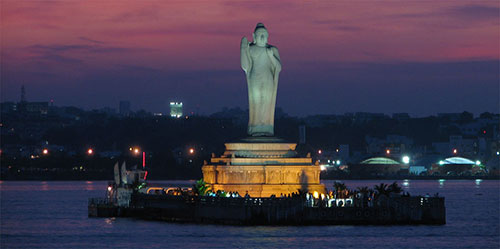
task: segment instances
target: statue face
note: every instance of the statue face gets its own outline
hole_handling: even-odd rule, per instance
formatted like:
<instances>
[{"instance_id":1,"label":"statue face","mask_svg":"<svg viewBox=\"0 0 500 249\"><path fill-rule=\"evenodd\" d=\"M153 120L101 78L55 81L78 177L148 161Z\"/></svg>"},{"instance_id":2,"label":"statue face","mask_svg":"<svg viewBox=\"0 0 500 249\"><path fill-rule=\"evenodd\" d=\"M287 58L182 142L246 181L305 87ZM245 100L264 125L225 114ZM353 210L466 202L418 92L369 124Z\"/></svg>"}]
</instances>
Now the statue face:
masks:
<instances>
[{"instance_id":1,"label":"statue face","mask_svg":"<svg viewBox=\"0 0 500 249\"><path fill-rule=\"evenodd\" d=\"M253 35L253 39L256 45L260 47L265 47L267 43L268 39L268 33L266 29L260 28L256 30Z\"/></svg>"}]
</instances>

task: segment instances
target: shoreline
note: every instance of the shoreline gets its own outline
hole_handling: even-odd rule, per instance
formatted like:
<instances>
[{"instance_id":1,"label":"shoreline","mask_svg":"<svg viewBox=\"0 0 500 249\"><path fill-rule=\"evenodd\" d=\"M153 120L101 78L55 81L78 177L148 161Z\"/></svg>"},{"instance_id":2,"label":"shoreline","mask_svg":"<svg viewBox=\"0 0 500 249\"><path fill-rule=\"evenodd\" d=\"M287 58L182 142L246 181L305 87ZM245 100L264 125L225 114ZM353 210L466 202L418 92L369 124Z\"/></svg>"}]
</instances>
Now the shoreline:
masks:
<instances>
[{"instance_id":1,"label":"shoreline","mask_svg":"<svg viewBox=\"0 0 500 249\"><path fill-rule=\"evenodd\" d=\"M351 180L356 181L360 181L379 180L384 181L407 180L464 180L475 180L479 179L484 180L500 180L500 176L471 176L465 177L437 176L415 177L368 177L364 178L362 177L349 178L345 177L335 178L323 178L319 180L338 181L347 181ZM113 179L92 178L84 179L65 178L65 179L58 178L54 179L40 178L36 179L30 178L8 178L6 179L0 178L0 181L7 181L11 182L22 181L61 181L59 182L68 181L113 181ZM194 179L187 179L166 178L162 179L147 179L150 181L197 181Z\"/></svg>"}]
</instances>

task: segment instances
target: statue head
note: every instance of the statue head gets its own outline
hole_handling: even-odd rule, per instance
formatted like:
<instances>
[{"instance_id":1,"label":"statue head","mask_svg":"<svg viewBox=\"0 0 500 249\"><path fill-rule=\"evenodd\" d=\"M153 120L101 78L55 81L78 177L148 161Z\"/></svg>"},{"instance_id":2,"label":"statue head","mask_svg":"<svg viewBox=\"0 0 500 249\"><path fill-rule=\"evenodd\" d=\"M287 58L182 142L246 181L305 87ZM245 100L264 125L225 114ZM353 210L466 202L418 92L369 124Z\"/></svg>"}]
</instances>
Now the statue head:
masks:
<instances>
[{"instance_id":1,"label":"statue head","mask_svg":"<svg viewBox=\"0 0 500 249\"><path fill-rule=\"evenodd\" d=\"M267 45L268 37L269 36L267 30L264 25L265 24L259 23L258 23L254 31L253 36L253 41L256 45L260 47L264 47Z\"/></svg>"}]
</instances>

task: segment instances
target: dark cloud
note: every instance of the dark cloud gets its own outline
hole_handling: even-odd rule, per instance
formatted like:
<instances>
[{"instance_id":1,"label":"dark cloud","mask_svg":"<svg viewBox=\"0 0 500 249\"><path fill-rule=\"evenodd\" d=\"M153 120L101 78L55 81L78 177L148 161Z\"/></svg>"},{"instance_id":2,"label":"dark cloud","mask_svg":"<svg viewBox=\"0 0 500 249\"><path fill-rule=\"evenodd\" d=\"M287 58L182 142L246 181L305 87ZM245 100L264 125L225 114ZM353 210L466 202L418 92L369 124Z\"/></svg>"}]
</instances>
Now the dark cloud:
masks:
<instances>
[{"instance_id":1,"label":"dark cloud","mask_svg":"<svg viewBox=\"0 0 500 249\"><path fill-rule=\"evenodd\" d=\"M105 42L100 41L92 39L85 37L79 37L79 39L84 41L100 44L105 44Z\"/></svg>"},{"instance_id":2,"label":"dark cloud","mask_svg":"<svg viewBox=\"0 0 500 249\"><path fill-rule=\"evenodd\" d=\"M472 5L467 5L450 8L447 12L452 15L458 18L464 19L468 21L475 21L492 20L498 22L500 17L500 8L498 7L482 5L470 4Z\"/></svg>"},{"instance_id":3,"label":"dark cloud","mask_svg":"<svg viewBox=\"0 0 500 249\"><path fill-rule=\"evenodd\" d=\"M82 45L76 44L64 45L58 44L48 45L36 44L25 48L31 51L39 53L48 53L69 52L73 52L77 51L81 52L98 53L114 53L137 52L154 51L154 49L148 48L139 48L119 47L95 45Z\"/></svg>"},{"instance_id":4,"label":"dark cloud","mask_svg":"<svg viewBox=\"0 0 500 249\"><path fill-rule=\"evenodd\" d=\"M345 21L341 20L331 19L323 19L321 20L316 20L312 21L313 24L322 25L326 27L331 30L345 31L348 32L355 32L364 30L361 26L353 25L346 24Z\"/></svg>"},{"instance_id":5,"label":"dark cloud","mask_svg":"<svg viewBox=\"0 0 500 249\"><path fill-rule=\"evenodd\" d=\"M54 62L66 64L79 64L83 63L83 61L79 59L69 57L60 55L53 53L48 53L50 54L45 54L38 57L38 59Z\"/></svg>"},{"instance_id":6,"label":"dark cloud","mask_svg":"<svg viewBox=\"0 0 500 249\"><path fill-rule=\"evenodd\" d=\"M112 22L119 22L117 23L126 22L137 22L158 19L160 11L161 8L158 8L157 6L150 4L150 6L145 7L138 9L134 9L133 11L129 11L124 13L121 13L110 18L108 20Z\"/></svg>"},{"instance_id":7,"label":"dark cloud","mask_svg":"<svg viewBox=\"0 0 500 249\"><path fill-rule=\"evenodd\" d=\"M131 48L121 47L103 46L98 44L90 45L71 44L67 45L55 44L49 45L36 44L24 48L34 54L32 58L40 61L56 63L68 65L69 64L83 64L86 62L82 59L78 58L84 54L90 53L97 54L114 53L118 54L140 52L154 51L154 49L146 48ZM39 65L42 66L47 66L45 65Z\"/></svg>"},{"instance_id":8,"label":"dark cloud","mask_svg":"<svg viewBox=\"0 0 500 249\"><path fill-rule=\"evenodd\" d=\"M30 50L34 52L47 53L51 53L68 51L77 50L88 50L94 47L87 45L48 45L36 44L34 45L28 46L26 49Z\"/></svg>"},{"instance_id":9,"label":"dark cloud","mask_svg":"<svg viewBox=\"0 0 500 249\"><path fill-rule=\"evenodd\" d=\"M106 34L111 34L115 36L125 36L127 37L137 35L152 35L157 36L180 35L215 35L230 36L241 35L241 33L235 30L225 29L221 27L216 27L208 25L206 26L179 26L175 27L155 28L147 28L133 29L119 30L107 31Z\"/></svg>"},{"instance_id":10,"label":"dark cloud","mask_svg":"<svg viewBox=\"0 0 500 249\"><path fill-rule=\"evenodd\" d=\"M472 26L477 24L478 22L491 21L498 23L500 19L500 8L498 7L486 5L471 4L469 5L465 5L443 8L434 10L414 12L415 13L406 13L392 14L385 17L391 19L407 19L434 20L437 18L441 19L443 18L450 17L455 18L458 22L452 23L454 22L433 22L433 25L443 26L450 28L462 28L465 26Z\"/></svg>"}]
</instances>

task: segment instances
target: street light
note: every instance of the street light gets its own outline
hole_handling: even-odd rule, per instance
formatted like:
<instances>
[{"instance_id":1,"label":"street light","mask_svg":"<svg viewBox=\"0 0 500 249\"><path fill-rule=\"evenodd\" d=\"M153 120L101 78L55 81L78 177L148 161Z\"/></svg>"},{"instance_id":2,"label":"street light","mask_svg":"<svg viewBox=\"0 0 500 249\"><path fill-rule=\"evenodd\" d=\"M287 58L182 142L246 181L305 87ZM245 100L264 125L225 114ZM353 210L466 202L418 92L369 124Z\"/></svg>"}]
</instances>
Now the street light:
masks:
<instances>
[{"instance_id":1,"label":"street light","mask_svg":"<svg viewBox=\"0 0 500 249\"><path fill-rule=\"evenodd\" d=\"M89 148L87 151L88 156L89 155L92 155L94 152L92 148Z\"/></svg>"},{"instance_id":2,"label":"street light","mask_svg":"<svg viewBox=\"0 0 500 249\"><path fill-rule=\"evenodd\" d=\"M391 151L389 150L391 149L387 149L386 152L387 155L389 155Z\"/></svg>"},{"instance_id":3,"label":"street light","mask_svg":"<svg viewBox=\"0 0 500 249\"><path fill-rule=\"evenodd\" d=\"M457 149L453 149L453 154L457 154L458 150Z\"/></svg>"},{"instance_id":4,"label":"street light","mask_svg":"<svg viewBox=\"0 0 500 249\"><path fill-rule=\"evenodd\" d=\"M322 154L322 150L318 150L318 154Z\"/></svg>"},{"instance_id":5,"label":"street light","mask_svg":"<svg viewBox=\"0 0 500 249\"><path fill-rule=\"evenodd\" d=\"M44 148L42 152L45 156L46 155L48 154L48 149Z\"/></svg>"},{"instance_id":6,"label":"street light","mask_svg":"<svg viewBox=\"0 0 500 249\"><path fill-rule=\"evenodd\" d=\"M408 156L403 156L402 160L404 164L409 164L410 160L410 157Z\"/></svg>"},{"instance_id":7,"label":"street light","mask_svg":"<svg viewBox=\"0 0 500 249\"><path fill-rule=\"evenodd\" d=\"M190 155L194 154L195 151L194 148L189 148L189 151L188 149L189 154L192 154Z\"/></svg>"}]
</instances>

